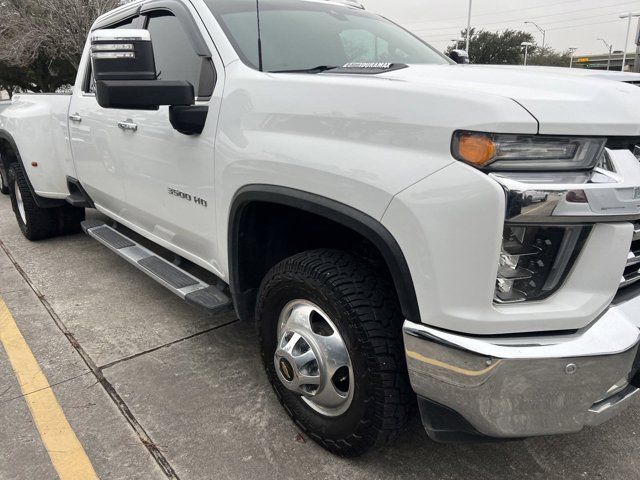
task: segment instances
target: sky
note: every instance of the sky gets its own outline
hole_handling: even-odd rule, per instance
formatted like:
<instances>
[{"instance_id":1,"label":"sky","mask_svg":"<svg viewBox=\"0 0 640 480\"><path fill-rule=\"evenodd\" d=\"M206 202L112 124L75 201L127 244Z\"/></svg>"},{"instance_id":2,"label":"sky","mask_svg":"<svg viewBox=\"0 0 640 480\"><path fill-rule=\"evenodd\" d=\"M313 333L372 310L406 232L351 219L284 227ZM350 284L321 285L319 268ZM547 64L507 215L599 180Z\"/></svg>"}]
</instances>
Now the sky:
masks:
<instances>
[{"instance_id":1,"label":"sky","mask_svg":"<svg viewBox=\"0 0 640 480\"><path fill-rule=\"evenodd\" d=\"M631 12L640 13L640 0L630 1L612 0L506 0L473 0L471 26L493 32L509 28L529 31L534 35L538 44L542 45L542 34L532 25L523 23L531 20L547 31L546 40L547 45L561 51L574 47L578 48L576 55L604 53L608 51L600 37L613 46L613 50L623 50L628 21L619 18L619 14ZM381 14L410 30L438 49L443 50L466 28L469 0L360 0L368 10ZM635 51L634 43L639 20L633 18L629 40L628 51Z\"/></svg>"}]
</instances>

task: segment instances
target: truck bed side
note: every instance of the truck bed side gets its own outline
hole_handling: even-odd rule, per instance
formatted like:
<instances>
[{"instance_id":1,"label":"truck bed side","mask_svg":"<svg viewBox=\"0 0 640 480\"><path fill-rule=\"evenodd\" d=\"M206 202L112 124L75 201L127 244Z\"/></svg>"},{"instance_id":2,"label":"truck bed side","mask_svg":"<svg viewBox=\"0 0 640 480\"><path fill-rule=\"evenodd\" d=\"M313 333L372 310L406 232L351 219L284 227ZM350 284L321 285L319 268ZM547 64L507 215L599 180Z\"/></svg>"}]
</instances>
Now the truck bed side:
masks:
<instances>
[{"instance_id":1,"label":"truck bed side","mask_svg":"<svg viewBox=\"0 0 640 480\"><path fill-rule=\"evenodd\" d=\"M74 176L74 168L70 148L67 118L71 95L15 95L13 102L0 110L0 141L8 141L14 143L34 190L39 196L47 198L64 198L69 195L66 179L67 175Z\"/></svg>"}]
</instances>

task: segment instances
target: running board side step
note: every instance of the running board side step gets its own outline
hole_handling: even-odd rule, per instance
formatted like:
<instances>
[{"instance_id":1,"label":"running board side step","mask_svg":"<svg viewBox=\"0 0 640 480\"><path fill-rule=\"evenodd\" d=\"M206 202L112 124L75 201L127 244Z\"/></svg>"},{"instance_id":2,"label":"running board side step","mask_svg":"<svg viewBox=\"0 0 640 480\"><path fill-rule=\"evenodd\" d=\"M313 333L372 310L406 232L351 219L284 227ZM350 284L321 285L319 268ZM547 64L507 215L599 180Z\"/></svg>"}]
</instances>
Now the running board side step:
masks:
<instances>
[{"instance_id":1,"label":"running board side step","mask_svg":"<svg viewBox=\"0 0 640 480\"><path fill-rule=\"evenodd\" d=\"M137 243L103 222L94 220L87 220L81 223L83 231L107 247L118 255L184 300L188 303L201 307L212 313L215 313L233 308L229 297L216 287L207 284L146 248Z\"/></svg>"}]
</instances>

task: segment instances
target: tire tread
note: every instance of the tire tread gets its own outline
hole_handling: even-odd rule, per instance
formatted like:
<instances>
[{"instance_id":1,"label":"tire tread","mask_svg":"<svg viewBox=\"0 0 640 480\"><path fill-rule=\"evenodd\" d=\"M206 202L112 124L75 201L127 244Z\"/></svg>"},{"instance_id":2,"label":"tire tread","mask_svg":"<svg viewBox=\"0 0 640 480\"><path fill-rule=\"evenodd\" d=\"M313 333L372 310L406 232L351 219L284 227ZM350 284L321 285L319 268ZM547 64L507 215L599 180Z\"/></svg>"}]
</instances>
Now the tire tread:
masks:
<instances>
[{"instance_id":1,"label":"tire tread","mask_svg":"<svg viewBox=\"0 0 640 480\"><path fill-rule=\"evenodd\" d=\"M38 207L28 185L26 177L22 168L17 162L10 166L9 173L10 191L13 209L15 213L20 227L25 237L30 240L35 241L50 238L57 234L58 220L56 212L52 209L42 209ZM27 220L26 224L21 218L18 208L14 188L19 188L22 199Z\"/></svg>"},{"instance_id":2,"label":"tire tread","mask_svg":"<svg viewBox=\"0 0 640 480\"><path fill-rule=\"evenodd\" d=\"M368 373L374 380L374 396L370 398L373 415L363 419L351 435L340 439L331 439L310 431L294 417L295 421L304 432L331 452L348 457L358 456L368 450L388 443L397 437L406 427L416 410L415 396L409 384L402 338L402 317L395 289L390 279L371 264L347 252L328 249L318 249L293 256L274 266L264 279L259 294L256 319L261 319L261 307L273 284L285 279L304 281L310 280L323 286L348 314L348 323L356 334L358 343L366 358ZM288 413L293 416L282 396L278 395ZM267 363L273 360L262 358Z\"/></svg>"},{"instance_id":3,"label":"tire tread","mask_svg":"<svg viewBox=\"0 0 640 480\"><path fill-rule=\"evenodd\" d=\"M42 240L61 235L75 234L81 231L81 223L85 218L85 210L68 205L52 208L39 208L29 186L26 176L22 167L19 163L15 163L10 166L8 174L9 178L9 187L13 210L21 230L25 237L32 241ZM20 190L27 220L26 224L21 218L18 208L14 190L16 186Z\"/></svg>"}]
</instances>

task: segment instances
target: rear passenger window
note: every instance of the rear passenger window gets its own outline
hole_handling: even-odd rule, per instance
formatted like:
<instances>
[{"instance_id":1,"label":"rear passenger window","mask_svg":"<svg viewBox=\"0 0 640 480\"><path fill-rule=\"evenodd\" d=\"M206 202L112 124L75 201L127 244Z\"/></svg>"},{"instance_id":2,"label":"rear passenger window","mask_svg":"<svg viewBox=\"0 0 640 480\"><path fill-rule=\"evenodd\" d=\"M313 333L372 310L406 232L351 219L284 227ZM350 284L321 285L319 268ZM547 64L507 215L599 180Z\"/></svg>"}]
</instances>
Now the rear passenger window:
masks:
<instances>
[{"instance_id":1,"label":"rear passenger window","mask_svg":"<svg viewBox=\"0 0 640 480\"><path fill-rule=\"evenodd\" d=\"M203 64L203 59L196 54L189 38L178 19L170 14L161 14L150 17L148 27L153 44L156 67L160 80L180 80L190 82L194 87L195 92L198 92L201 71Z\"/></svg>"}]
</instances>

